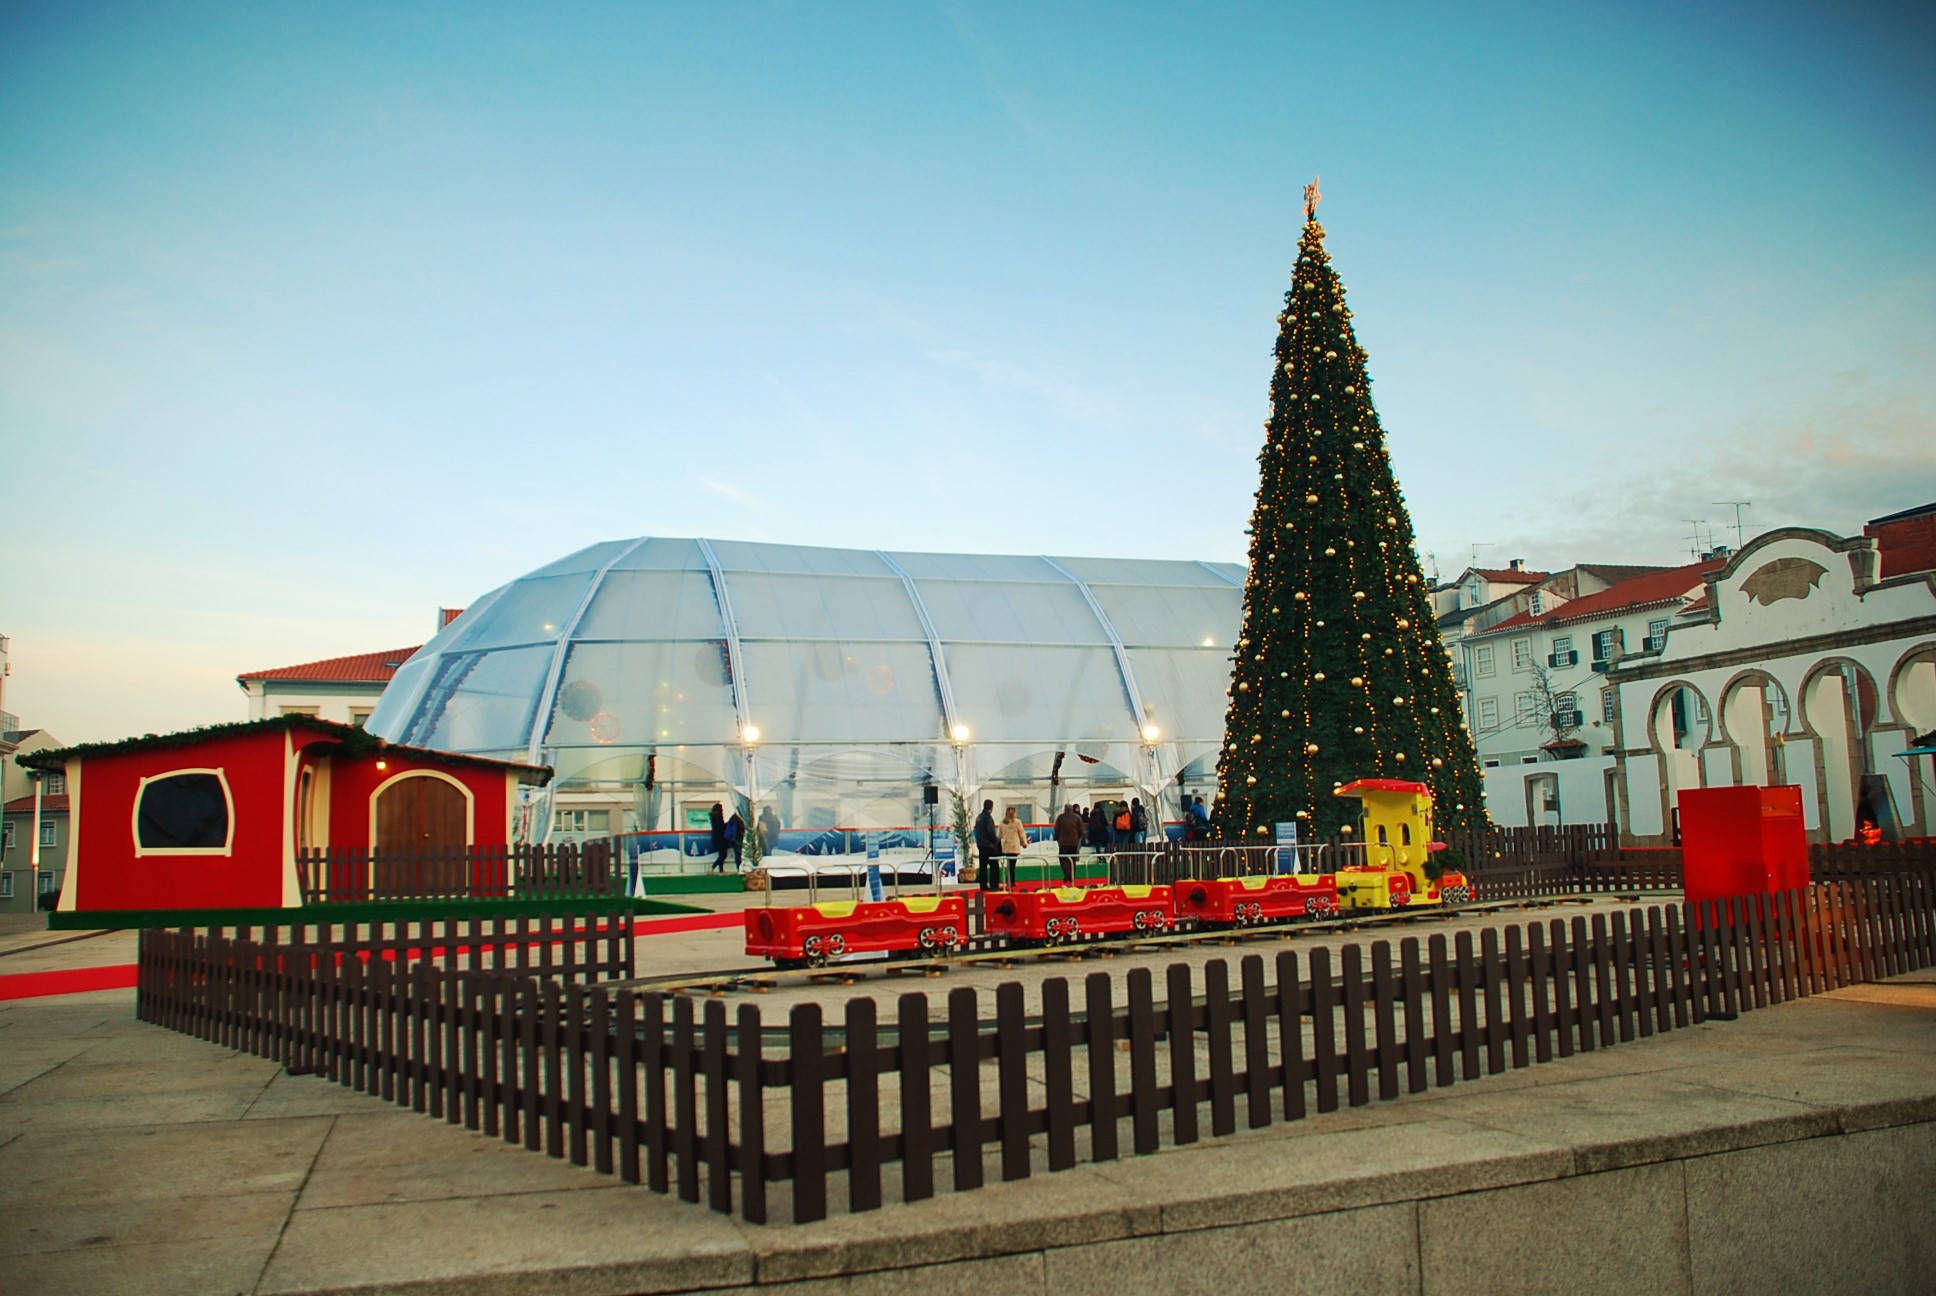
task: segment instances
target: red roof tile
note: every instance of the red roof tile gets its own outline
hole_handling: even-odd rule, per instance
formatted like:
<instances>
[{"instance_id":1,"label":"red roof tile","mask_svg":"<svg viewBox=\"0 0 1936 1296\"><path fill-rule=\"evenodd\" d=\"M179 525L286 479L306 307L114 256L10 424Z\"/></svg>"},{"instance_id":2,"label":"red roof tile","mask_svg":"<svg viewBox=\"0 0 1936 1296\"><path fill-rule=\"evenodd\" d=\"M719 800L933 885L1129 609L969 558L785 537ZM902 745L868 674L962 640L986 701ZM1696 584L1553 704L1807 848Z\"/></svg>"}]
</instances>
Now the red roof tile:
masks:
<instances>
[{"instance_id":1,"label":"red roof tile","mask_svg":"<svg viewBox=\"0 0 1936 1296\"><path fill-rule=\"evenodd\" d=\"M1620 582L1606 589L1564 603L1552 612L1535 615L1526 611L1505 619L1475 638L1535 625L1567 624L1679 601L1703 589L1705 576L1723 569L1727 559L1710 559L1685 566L1652 572Z\"/></svg>"},{"instance_id":2,"label":"red roof tile","mask_svg":"<svg viewBox=\"0 0 1936 1296\"><path fill-rule=\"evenodd\" d=\"M65 813L69 810L69 795L64 793L42 795L42 813L58 812ZM29 795L6 802L2 810L6 814L23 813L32 813L34 805L34 797Z\"/></svg>"},{"instance_id":3,"label":"red roof tile","mask_svg":"<svg viewBox=\"0 0 1936 1296\"><path fill-rule=\"evenodd\" d=\"M1492 583L1509 583L1528 584L1537 583L1547 578L1550 573L1517 569L1487 569L1471 568L1471 572Z\"/></svg>"},{"instance_id":4,"label":"red roof tile","mask_svg":"<svg viewBox=\"0 0 1936 1296\"><path fill-rule=\"evenodd\" d=\"M245 673L237 677L238 683L251 680L289 680L343 682L387 682L393 677L398 667L419 649L417 645L413 647L327 659L300 665Z\"/></svg>"}]
</instances>

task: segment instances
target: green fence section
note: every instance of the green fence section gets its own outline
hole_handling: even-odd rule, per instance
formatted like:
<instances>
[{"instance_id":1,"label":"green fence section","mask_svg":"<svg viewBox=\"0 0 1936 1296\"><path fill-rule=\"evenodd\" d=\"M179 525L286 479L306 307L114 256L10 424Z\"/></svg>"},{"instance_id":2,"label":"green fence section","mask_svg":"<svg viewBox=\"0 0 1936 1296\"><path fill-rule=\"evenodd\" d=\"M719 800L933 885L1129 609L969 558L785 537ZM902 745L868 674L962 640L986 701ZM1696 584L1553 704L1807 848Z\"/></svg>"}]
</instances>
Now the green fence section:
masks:
<instances>
[{"instance_id":1,"label":"green fence section","mask_svg":"<svg viewBox=\"0 0 1936 1296\"><path fill-rule=\"evenodd\" d=\"M695 914L710 910L659 899L631 899L603 896L549 898L545 899L451 899L379 901L312 905L283 908L79 911L48 913L49 930L96 930L168 928L206 928L354 922L397 923L478 917L485 918L573 914L627 909L636 916Z\"/></svg>"}]
</instances>

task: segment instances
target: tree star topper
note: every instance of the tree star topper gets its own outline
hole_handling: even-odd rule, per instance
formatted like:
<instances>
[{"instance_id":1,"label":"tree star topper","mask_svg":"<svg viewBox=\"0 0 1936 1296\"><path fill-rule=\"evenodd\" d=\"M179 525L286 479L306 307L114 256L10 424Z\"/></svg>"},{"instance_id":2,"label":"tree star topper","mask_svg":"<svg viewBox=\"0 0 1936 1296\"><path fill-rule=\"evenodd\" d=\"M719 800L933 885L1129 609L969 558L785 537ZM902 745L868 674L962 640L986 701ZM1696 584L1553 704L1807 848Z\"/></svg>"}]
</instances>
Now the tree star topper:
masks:
<instances>
[{"instance_id":1,"label":"tree star topper","mask_svg":"<svg viewBox=\"0 0 1936 1296\"><path fill-rule=\"evenodd\" d=\"M1304 202L1307 221L1315 218L1315 211L1322 198L1319 185L1319 177L1314 176L1313 182L1304 187Z\"/></svg>"}]
</instances>

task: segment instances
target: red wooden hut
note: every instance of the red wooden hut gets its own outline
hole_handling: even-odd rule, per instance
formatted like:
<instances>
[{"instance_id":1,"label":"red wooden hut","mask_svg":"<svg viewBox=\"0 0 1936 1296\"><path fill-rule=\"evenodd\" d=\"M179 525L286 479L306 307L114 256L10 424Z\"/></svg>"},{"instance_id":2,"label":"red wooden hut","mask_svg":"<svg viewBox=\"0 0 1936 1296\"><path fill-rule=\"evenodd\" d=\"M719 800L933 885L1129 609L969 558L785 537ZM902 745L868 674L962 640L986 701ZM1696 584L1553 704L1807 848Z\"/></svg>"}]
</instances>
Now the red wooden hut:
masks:
<instances>
[{"instance_id":1,"label":"red wooden hut","mask_svg":"<svg viewBox=\"0 0 1936 1296\"><path fill-rule=\"evenodd\" d=\"M302 904L297 852L320 849L398 852L498 848L512 843L521 785L541 785L551 777L548 768L389 744L362 729L309 717L292 716L36 752L17 759L30 769L65 771L70 807L69 862L58 906L61 912L276 908Z\"/></svg>"}]
</instances>

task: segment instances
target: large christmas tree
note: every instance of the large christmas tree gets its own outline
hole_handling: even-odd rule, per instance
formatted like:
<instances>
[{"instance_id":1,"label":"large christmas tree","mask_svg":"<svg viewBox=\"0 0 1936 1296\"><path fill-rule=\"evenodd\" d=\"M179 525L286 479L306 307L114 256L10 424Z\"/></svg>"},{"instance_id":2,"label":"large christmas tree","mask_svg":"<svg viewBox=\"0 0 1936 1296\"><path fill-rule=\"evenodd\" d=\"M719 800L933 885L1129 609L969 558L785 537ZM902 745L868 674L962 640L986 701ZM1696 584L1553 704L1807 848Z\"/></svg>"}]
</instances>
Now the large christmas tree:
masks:
<instances>
[{"instance_id":1,"label":"large christmas tree","mask_svg":"<svg viewBox=\"0 0 1936 1296\"><path fill-rule=\"evenodd\" d=\"M1257 841L1277 822L1296 820L1305 839L1351 831L1359 804L1332 794L1338 784L1362 777L1407 778L1432 786L1439 832L1484 825L1484 810L1475 750L1457 699L1448 655L1438 638L1409 516L1396 482L1341 285L1325 253L1314 184L1306 193L1307 221L1277 340L1267 435L1253 517L1244 616L1236 651L1214 818L1223 839Z\"/></svg>"}]
</instances>

